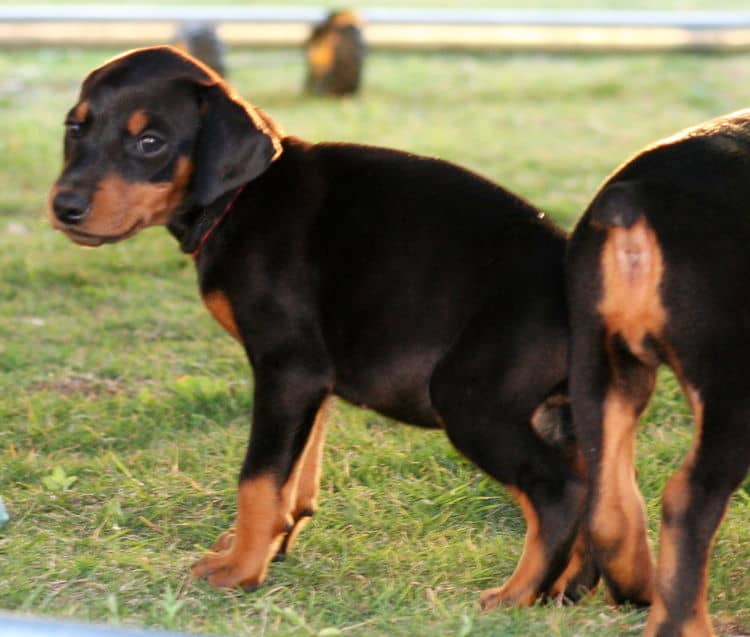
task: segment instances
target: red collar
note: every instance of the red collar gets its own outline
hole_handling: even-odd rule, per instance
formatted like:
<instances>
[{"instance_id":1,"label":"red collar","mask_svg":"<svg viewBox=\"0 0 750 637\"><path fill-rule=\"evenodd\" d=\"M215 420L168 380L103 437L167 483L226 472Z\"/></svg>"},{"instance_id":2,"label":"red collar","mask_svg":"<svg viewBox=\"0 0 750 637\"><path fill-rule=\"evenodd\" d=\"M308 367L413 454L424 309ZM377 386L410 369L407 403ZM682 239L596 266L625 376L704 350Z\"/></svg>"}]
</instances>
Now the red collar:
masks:
<instances>
[{"instance_id":1,"label":"red collar","mask_svg":"<svg viewBox=\"0 0 750 637\"><path fill-rule=\"evenodd\" d=\"M239 187L222 212L213 222L201 237L196 248L192 253L192 259L197 260L203 247L219 225L223 220L233 209L235 203L240 195L244 190L247 184L245 184Z\"/></svg>"}]
</instances>

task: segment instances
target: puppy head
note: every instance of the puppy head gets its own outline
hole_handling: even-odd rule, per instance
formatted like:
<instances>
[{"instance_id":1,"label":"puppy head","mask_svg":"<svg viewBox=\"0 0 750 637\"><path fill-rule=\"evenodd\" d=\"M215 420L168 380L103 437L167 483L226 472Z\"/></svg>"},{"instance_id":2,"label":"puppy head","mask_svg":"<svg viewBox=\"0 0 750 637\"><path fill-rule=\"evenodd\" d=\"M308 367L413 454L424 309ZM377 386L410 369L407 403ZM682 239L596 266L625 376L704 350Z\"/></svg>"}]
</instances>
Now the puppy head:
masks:
<instances>
[{"instance_id":1,"label":"puppy head","mask_svg":"<svg viewBox=\"0 0 750 637\"><path fill-rule=\"evenodd\" d=\"M153 47L129 52L94 70L83 82L78 103L70 110L65 121L64 166L49 195L49 216L51 223L79 244L94 246L125 239L147 226L166 224L174 212L192 206L207 206L225 193L261 175L281 152L281 135L269 118L239 99L215 72L191 57L171 47Z\"/></svg>"}]
</instances>

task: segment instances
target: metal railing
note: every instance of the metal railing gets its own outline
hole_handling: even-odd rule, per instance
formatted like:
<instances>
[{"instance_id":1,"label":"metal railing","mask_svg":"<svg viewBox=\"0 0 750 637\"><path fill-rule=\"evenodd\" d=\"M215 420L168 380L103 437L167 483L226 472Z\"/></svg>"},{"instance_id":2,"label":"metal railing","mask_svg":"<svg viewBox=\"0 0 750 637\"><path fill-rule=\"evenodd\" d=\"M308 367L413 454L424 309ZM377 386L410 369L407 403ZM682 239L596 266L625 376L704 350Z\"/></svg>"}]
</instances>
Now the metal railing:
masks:
<instances>
[{"instance_id":1,"label":"metal railing","mask_svg":"<svg viewBox=\"0 0 750 637\"><path fill-rule=\"evenodd\" d=\"M676 11L654 10L550 10L448 9L367 8L357 11L368 24L515 26L652 28L707 29L735 29L750 28L750 11ZM296 6L283 7L271 6L236 7L232 6L198 6L92 5L62 5L0 6L0 22L161 22L190 21L272 23L316 22L324 17L328 10L318 7Z\"/></svg>"},{"instance_id":2,"label":"metal railing","mask_svg":"<svg viewBox=\"0 0 750 637\"><path fill-rule=\"evenodd\" d=\"M366 40L372 46L417 47L580 48L750 48L750 11L564 10L539 10L366 8L357 11L364 20ZM304 40L312 24L322 19L328 10L312 6L173 6L88 4L84 5L32 5L0 6L0 44L52 42L85 44L146 43L161 41L178 24L186 22L208 22L218 26L221 36L231 43L269 45L298 45Z\"/></svg>"}]
</instances>

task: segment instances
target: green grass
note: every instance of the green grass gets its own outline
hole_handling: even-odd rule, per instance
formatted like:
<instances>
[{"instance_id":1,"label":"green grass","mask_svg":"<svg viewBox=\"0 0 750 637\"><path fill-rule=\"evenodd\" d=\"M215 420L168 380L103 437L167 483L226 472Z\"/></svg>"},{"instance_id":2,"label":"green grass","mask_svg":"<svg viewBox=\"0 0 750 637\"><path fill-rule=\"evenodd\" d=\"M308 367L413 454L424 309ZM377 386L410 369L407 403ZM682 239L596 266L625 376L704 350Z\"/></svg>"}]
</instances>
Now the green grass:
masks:
<instances>
[{"instance_id":1,"label":"green grass","mask_svg":"<svg viewBox=\"0 0 750 637\"><path fill-rule=\"evenodd\" d=\"M198 299L193 268L164 230L151 230L126 243L94 250L77 249L43 222L46 191L59 169L62 123L84 73L113 52L32 50L0 54L0 487L14 520L0 532L0 609L231 635L360 635L530 635L589 636L638 634L646 618L638 610L607 608L601 592L575 608L539 607L478 613L477 595L509 576L521 551L524 526L519 511L503 490L453 452L442 435L401 426L338 402L326 448L321 510L286 563L272 565L268 585L254 594L217 592L186 577L189 564L232 522L235 479L247 437L252 381L241 349L216 326ZM464 164L531 199L569 228L603 178L639 146L709 117L748 105L750 56L632 55L372 54L368 60L364 94L342 101L302 99L302 57L294 51L233 51L229 58L232 80L245 96L266 108L290 132L309 139L365 141L438 156ZM750 632L750 482L736 494L715 546L711 575L711 612L724 635ZM639 434L639 476L647 501L655 541L660 490L691 442L690 418L673 378L665 374Z\"/></svg>"}]
</instances>

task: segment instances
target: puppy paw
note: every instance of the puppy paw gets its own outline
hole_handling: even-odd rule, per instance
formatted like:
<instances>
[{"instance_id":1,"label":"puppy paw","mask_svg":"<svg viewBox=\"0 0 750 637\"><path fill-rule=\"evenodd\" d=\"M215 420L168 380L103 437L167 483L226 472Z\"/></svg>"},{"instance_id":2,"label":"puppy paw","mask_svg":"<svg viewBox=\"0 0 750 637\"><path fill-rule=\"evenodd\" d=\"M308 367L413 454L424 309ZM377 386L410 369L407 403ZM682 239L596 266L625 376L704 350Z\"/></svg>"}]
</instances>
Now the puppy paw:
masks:
<instances>
[{"instance_id":1,"label":"puppy paw","mask_svg":"<svg viewBox=\"0 0 750 637\"><path fill-rule=\"evenodd\" d=\"M249 547L238 541L238 536L234 528L221 534L213 546L213 550L206 555L192 566L191 571L193 576L199 579L204 579L212 586L216 588L233 588L240 587L248 591L256 590L265 580L268 565L272 555L277 551L277 543L263 546Z\"/></svg>"},{"instance_id":2,"label":"puppy paw","mask_svg":"<svg viewBox=\"0 0 750 637\"><path fill-rule=\"evenodd\" d=\"M529 606L533 604L539 595L538 591L531 591L527 588L519 589L506 585L500 587L485 590L480 596L480 606L483 611L489 611L494 609L499 606Z\"/></svg>"},{"instance_id":3,"label":"puppy paw","mask_svg":"<svg viewBox=\"0 0 750 637\"><path fill-rule=\"evenodd\" d=\"M231 528L220 535L211 547L211 551L215 553L220 553L229 550L233 545L236 534L235 528Z\"/></svg>"}]
</instances>

